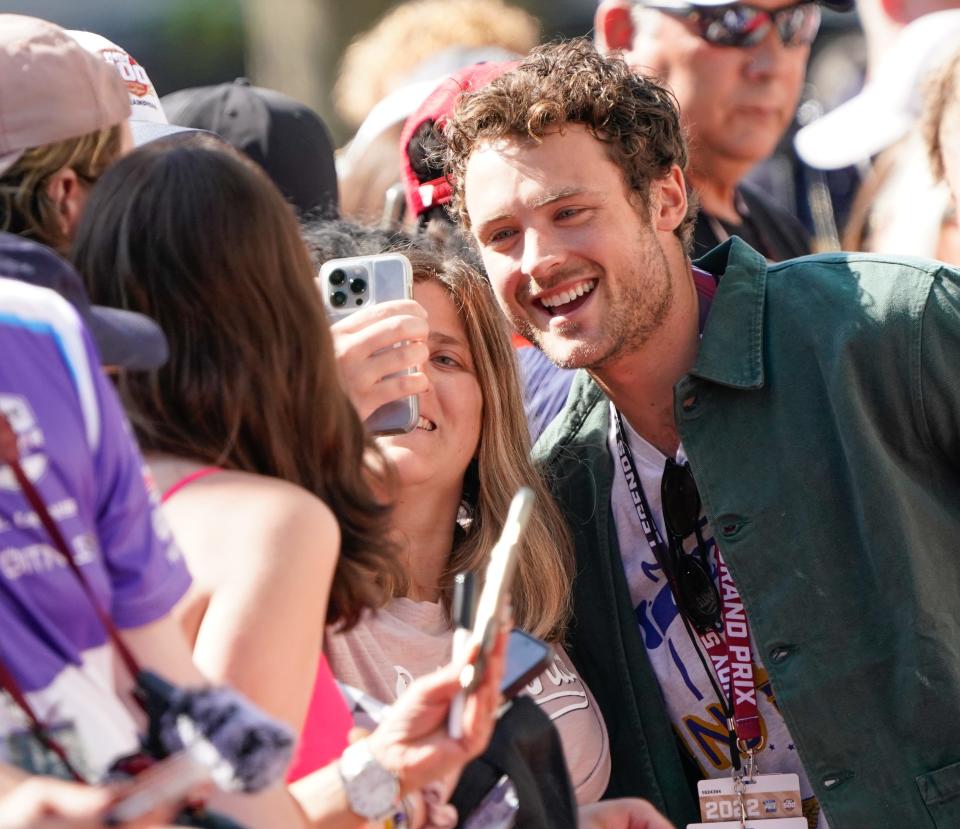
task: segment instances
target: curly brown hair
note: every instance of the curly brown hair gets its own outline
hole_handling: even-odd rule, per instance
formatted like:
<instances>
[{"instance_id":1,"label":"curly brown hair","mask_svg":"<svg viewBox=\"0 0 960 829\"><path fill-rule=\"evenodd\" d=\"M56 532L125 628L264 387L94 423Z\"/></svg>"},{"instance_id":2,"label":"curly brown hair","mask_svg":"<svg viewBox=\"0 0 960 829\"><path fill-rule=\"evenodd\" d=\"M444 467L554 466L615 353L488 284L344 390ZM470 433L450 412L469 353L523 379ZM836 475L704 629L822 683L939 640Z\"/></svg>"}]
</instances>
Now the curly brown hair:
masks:
<instances>
[{"instance_id":1,"label":"curly brown hair","mask_svg":"<svg viewBox=\"0 0 960 829\"><path fill-rule=\"evenodd\" d=\"M607 147L609 158L622 170L626 186L646 209L649 203L649 182L667 176L673 165L686 169L687 151L676 99L669 89L652 78L633 72L621 58L600 55L589 41L583 38L547 44L533 50L520 65L479 90L461 98L445 129L445 170L454 190L454 207L464 228L469 228L463 183L466 164L480 142L507 137L539 139L569 123L580 124ZM688 250L696 212L695 199L690 199L687 214L675 232Z\"/></svg>"}]
</instances>

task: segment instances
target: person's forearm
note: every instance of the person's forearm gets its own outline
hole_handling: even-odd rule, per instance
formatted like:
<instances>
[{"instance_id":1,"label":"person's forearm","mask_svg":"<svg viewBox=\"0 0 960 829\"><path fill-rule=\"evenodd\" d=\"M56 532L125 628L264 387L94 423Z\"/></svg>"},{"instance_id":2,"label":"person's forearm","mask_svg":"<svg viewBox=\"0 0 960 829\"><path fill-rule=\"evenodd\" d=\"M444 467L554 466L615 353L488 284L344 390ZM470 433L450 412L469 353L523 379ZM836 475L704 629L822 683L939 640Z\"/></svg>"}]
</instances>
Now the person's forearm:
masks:
<instances>
[{"instance_id":1,"label":"person's forearm","mask_svg":"<svg viewBox=\"0 0 960 829\"><path fill-rule=\"evenodd\" d=\"M211 797L207 804L211 810L227 815L249 829L275 829L279 827L286 829L314 829L315 824L309 820L297 799L293 797L288 787L283 783L272 788L254 795L217 792Z\"/></svg>"},{"instance_id":2,"label":"person's forearm","mask_svg":"<svg viewBox=\"0 0 960 829\"><path fill-rule=\"evenodd\" d=\"M364 821L350 810L346 795L336 762L331 764L304 777L290 785L290 792L299 805L311 829L354 829L363 825Z\"/></svg>"},{"instance_id":3,"label":"person's forearm","mask_svg":"<svg viewBox=\"0 0 960 829\"><path fill-rule=\"evenodd\" d=\"M0 763L0 797L10 792L28 777L27 773L16 767L4 763Z\"/></svg>"}]
</instances>

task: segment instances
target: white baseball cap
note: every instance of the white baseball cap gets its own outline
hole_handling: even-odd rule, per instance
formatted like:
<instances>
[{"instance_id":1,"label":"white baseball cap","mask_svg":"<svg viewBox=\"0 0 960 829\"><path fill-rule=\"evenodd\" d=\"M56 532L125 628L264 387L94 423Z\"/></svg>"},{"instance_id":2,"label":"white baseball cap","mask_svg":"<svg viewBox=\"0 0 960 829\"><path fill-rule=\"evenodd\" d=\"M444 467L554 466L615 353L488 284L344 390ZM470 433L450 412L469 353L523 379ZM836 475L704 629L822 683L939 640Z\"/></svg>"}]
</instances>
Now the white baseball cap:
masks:
<instances>
[{"instance_id":1,"label":"white baseball cap","mask_svg":"<svg viewBox=\"0 0 960 829\"><path fill-rule=\"evenodd\" d=\"M129 94L131 110L129 120L135 146L139 146L158 138L191 130L181 126L170 124L155 88L144 67L123 48L98 33L76 30L68 30L68 34L89 52L100 57L115 68L126 85Z\"/></svg>"},{"instance_id":2,"label":"white baseball cap","mask_svg":"<svg viewBox=\"0 0 960 829\"><path fill-rule=\"evenodd\" d=\"M795 148L802 160L812 167L826 170L843 168L867 160L905 136L917 121L922 111L924 83L930 72L943 63L960 46L960 8L926 14L906 26L881 61L874 76L867 81L860 93L800 130L795 137Z\"/></svg>"}]
</instances>

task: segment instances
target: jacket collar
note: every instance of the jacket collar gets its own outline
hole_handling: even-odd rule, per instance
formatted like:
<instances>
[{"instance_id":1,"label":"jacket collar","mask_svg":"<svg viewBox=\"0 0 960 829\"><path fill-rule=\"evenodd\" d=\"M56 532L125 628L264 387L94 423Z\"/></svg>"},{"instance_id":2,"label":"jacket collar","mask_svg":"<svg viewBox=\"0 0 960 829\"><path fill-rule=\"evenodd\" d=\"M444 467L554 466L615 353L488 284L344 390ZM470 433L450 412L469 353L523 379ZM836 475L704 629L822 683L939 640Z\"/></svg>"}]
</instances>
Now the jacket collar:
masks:
<instances>
[{"instance_id":1,"label":"jacket collar","mask_svg":"<svg viewBox=\"0 0 960 829\"><path fill-rule=\"evenodd\" d=\"M763 325L766 294L767 262L759 253L737 237L732 237L693 264L719 277L719 285L708 316L696 362L689 374L720 384L741 389L758 389L764 385L763 351Z\"/></svg>"}]
</instances>

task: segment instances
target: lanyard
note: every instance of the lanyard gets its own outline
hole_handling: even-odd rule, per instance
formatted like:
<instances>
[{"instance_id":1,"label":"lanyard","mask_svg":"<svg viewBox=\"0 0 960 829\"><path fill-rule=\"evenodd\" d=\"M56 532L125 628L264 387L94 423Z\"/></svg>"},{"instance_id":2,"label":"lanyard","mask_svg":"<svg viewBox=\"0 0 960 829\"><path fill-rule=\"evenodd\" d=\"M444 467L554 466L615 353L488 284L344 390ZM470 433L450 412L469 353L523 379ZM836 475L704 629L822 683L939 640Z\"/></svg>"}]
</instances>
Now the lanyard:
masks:
<instances>
[{"instance_id":1,"label":"lanyard","mask_svg":"<svg viewBox=\"0 0 960 829\"><path fill-rule=\"evenodd\" d=\"M728 717L732 716L736 738L744 743L761 737L748 626L741 598L718 547L716 551L717 568L722 606L722 637L718 630L697 634L710 659L713 671L708 673L712 682L714 672L720 686L715 688ZM657 526L639 479L634 461L623 431L621 416L617 410L615 417L617 444L620 466L647 542L670 585L672 591L676 597L675 577L668 563L668 550Z\"/></svg>"},{"instance_id":2,"label":"lanyard","mask_svg":"<svg viewBox=\"0 0 960 829\"><path fill-rule=\"evenodd\" d=\"M25 497L35 512L57 550L77 579L113 644L119 656L135 682L141 673L139 664L125 643L111 618L101 605L90 584L76 560L72 550L48 510L41 496L24 472L19 462L17 438L7 418L0 411L0 464L9 464ZM0 659L0 690L5 690L26 716L32 733L45 747L58 757L72 778L83 783L83 779L69 760L65 749L52 737L48 728L36 715L21 688L7 666ZM143 702L138 693L134 693L134 699L143 707Z\"/></svg>"},{"instance_id":3,"label":"lanyard","mask_svg":"<svg viewBox=\"0 0 960 829\"><path fill-rule=\"evenodd\" d=\"M713 670L707 669L707 674L721 703L731 731L731 758L735 767L739 766L737 746L746 751L748 743L761 739L760 722L757 705L749 629L742 601L717 545L716 550L717 570L722 610L722 632L712 631L697 635L708 655ZM667 580L686 629L693 641L694 633L689 622L676 603L677 589L674 573L669 565L669 552L657 526L642 486L625 434L620 413L614 409L619 464L648 545ZM693 274L700 302L700 328L701 334L716 286L713 277L695 268Z\"/></svg>"}]
</instances>

